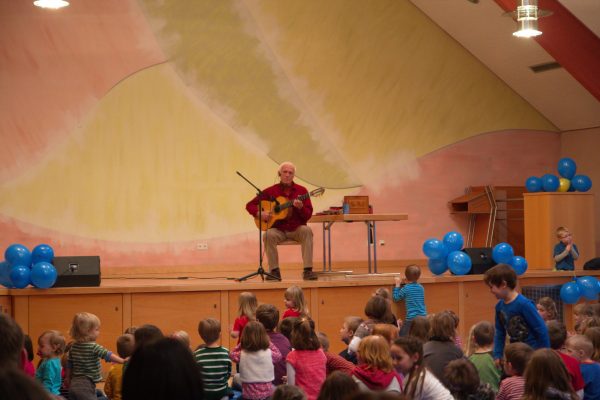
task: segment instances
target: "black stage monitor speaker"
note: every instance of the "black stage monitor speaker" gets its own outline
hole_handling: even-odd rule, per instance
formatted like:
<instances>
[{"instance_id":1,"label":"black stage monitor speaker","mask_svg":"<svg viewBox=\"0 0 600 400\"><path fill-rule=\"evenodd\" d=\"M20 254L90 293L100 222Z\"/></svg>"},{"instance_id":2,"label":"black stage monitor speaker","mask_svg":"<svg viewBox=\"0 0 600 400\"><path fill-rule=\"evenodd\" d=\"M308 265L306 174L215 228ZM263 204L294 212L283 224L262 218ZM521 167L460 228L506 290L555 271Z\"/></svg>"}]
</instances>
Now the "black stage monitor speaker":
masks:
<instances>
[{"instance_id":1,"label":"black stage monitor speaker","mask_svg":"<svg viewBox=\"0 0 600 400\"><path fill-rule=\"evenodd\" d=\"M496 263L492 257L492 248L488 247L481 248L466 248L462 250L464 252L470 257L472 262L472 266L471 270L468 274L483 274L489 269L496 265Z\"/></svg>"},{"instance_id":2,"label":"black stage monitor speaker","mask_svg":"<svg viewBox=\"0 0 600 400\"><path fill-rule=\"evenodd\" d=\"M101 279L100 268L100 256L68 256L66 257L54 257L53 264L57 271L57 279L54 287L81 287L100 286Z\"/></svg>"}]
</instances>

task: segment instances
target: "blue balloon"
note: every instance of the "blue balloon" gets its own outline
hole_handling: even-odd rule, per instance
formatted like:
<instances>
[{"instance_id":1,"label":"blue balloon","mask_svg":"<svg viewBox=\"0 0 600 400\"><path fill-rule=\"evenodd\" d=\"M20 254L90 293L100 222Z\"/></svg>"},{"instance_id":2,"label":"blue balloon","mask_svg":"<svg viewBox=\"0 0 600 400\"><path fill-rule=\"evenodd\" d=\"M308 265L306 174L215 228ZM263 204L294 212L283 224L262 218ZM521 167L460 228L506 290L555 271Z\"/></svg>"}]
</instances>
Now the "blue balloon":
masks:
<instances>
[{"instance_id":1,"label":"blue balloon","mask_svg":"<svg viewBox=\"0 0 600 400\"><path fill-rule=\"evenodd\" d=\"M556 192L560 185L560 182L558 177L552 174L544 174L541 179L544 191L549 192Z\"/></svg>"},{"instance_id":2,"label":"blue balloon","mask_svg":"<svg viewBox=\"0 0 600 400\"><path fill-rule=\"evenodd\" d=\"M575 161L570 158L566 157L560 159L558 163L558 171L560 176L567 179L572 179L575 174L577 167Z\"/></svg>"},{"instance_id":3,"label":"blue balloon","mask_svg":"<svg viewBox=\"0 0 600 400\"><path fill-rule=\"evenodd\" d=\"M576 175L571 181L571 185L573 186L576 191L582 192L586 192L590 190L592 186L592 182L590 178L586 175Z\"/></svg>"},{"instance_id":4,"label":"blue balloon","mask_svg":"<svg viewBox=\"0 0 600 400\"><path fill-rule=\"evenodd\" d=\"M54 257L54 251L52 247L46 244L40 244L34 248L32 252L32 264L36 264L40 262L44 262L51 263Z\"/></svg>"},{"instance_id":5,"label":"blue balloon","mask_svg":"<svg viewBox=\"0 0 600 400\"><path fill-rule=\"evenodd\" d=\"M525 185L528 192L538 192L542 191L543 187L543 184L541 179L537 177L533 176L530 176L526 181Z\"/></svg>"},{"instance_id":6,"label":"blue balloon","mask_svg":"<svg viewBox=\"0 0 600 400\"><path fill-rule=\"evenodd\" d=\"M0 284L8 288L12 288L13 286L10 276L11 267L9 263L4 261L0 263Z\"/></svg>"},{"instance_id":7,"label":"blue balloon","mask_svg":"<svg viewBox=\"0 0 600 400\"><path fill-rule=\"evenodd\" d=\"M579 288L581 295L590 300L597 300L598 296L598 280L591 276L585 276L577 278L576 282Z\"/></svg>"},{"instance_id":8,"label":"blue balloon","mask_svg":"<svg viewBox=\"0 0 600 400\"><path fill-rule=\"evenodd\" d=\"M52 287L56 281L57 277L57 272L55 267L51 264L47 262L41 262L34 264L31 270L31 281L34 286L38 288L46 289Z\"/></svg>"},{"instance_id":9,"label":"blue balloon","mask_svg":"<svg viewBox=\"0 0 600 400\"><path fill-rule=\"evenodd\" d=\"M493 248L492 253L492 257L495 262L498 263L510 264L514 256L514 251L512 247L507 243L499 243Z\"/></svg>"},{"instance_id":10,"label":"blue balloon","mask_svg":"<svg viewBox=\"0 0 600 400\"><path fill-rule=\"evenodd\" d=\"M464 244L464 239L461 234L457 232L451 231L446 234L443 239L443 242L448 252L457 251L462 249Z\"/></svg>"},{"instance_id":11,"label":"blue balloon","mask_svg":"<svg viewBox=\"0 0 600 400\"><path fill-rule=\"evenodd\" d=\"M427 257L431 258L440 259L446 257L447 253L448 253L446 248L443 242L434 238L430 238L432 239L427 239L424 243L422 248L423 252Z\"/></svg>"},{"instance_id":12,"label":"blue balloon","mask_svg":"<svg viewBox=\"0 0 600 400\"><path fill-rule=\"evenodd\" d=\"M29 285L30 281L31 270L28 266L19 265L13 266L10 273L10 277L14 287L21 289Z\"/></svg>"},{"instance_id":13,"label":"blue balloon","mask_svg":"<svg viewBox=\"0 0 600 400\"><path fill-rule=\"evenodd\" d=\"M452 251L448 256L447 260L448 266L451 272L456 275L465 275L470 271L472 266L472 262L469 256L465 253L461 251Z\"/></svg>"},{"instance_id":14,"label":"blue balloon","mask_svg":"<svg viewBox=\"0 0 600 400\"><path fill-rule=\"evenodd\" d=\"M560 296L563 301L567 304L574 304L578 302L581 296L579 287L576 282L573 281L563 284L560 290Z\"/></svg>"},{"instance_id":15,"label":"blue balloon","mask_svg":"<svg viewBox=\"0 0 600 400\"><path fill-rule=\"evenodd\" d=\"M429 259L428 261L428 265L431 272L435 275L440 275L447 271L448 267L446 262L446 258L442 258L444 259Z\"/></svg>"},{"instance_id":16,"label":"blue balloon","mask_svg":"<svg viewBox=\"0 0 600 400\"><path fill-rule=\"evenodd\" d=\"M32 257L30 251L24 246L20 244L12 244L6 249L5 254L5 259L13 266L21 265L30 267Z\"/></svg>"},{"instance_id":17,"label":"blue balloon","mask_svg":"<svg viewBox=\"0 0 600 400\"><path fill-rule=\"evenodd\" d=\"M520 256L514 256L509 264L510 264L515 271L517 275L521 275L525 273L528 267L528 264L525 258Z\"/></svg>"}]
</instances>

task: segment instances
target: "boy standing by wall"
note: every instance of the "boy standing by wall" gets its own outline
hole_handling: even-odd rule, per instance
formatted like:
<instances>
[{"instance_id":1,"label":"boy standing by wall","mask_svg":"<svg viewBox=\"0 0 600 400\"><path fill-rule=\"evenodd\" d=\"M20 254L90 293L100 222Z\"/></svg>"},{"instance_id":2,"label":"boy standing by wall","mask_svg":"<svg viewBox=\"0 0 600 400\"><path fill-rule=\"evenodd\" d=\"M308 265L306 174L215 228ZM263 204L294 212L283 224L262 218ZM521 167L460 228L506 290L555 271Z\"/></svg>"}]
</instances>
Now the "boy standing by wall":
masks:
<instances>
[{"instance_id":1,"label":"boy standing by wall","mask_svg":"<svg viewBox=\"0 0 600 400\"><path fill-rule=\"evenodd\" d=\"M554 246L553 256L556 263L555 270L569 270L571 271L575 269L574 261L578 259L579 255L577 247L573 242L573 238L571 233L566 227L558 227L556 233L559 242Z\"/></svg>"},{"instance_id":2,"label":"boy standing by wall","mask_svg":"<svg viewBox=\"0 0 600 400\"><path fill-rule=\"evenodd\" d=\"M517 276L512 267L506 264L499 264L484 273L484 281L499 301L495 308L495 330L493 357L498 365L503 356L505 341L507 334L511 342L525 342L534 349L550 347L547 327L538 312L534 303L516 291Z\"/></svg>"},{"instance_id":3,"label":"boy standing by wall","mask_svg":"<svg viewBox=\"0 0 600 400\"><path fill-rule=\"evenodd\" d=\"M422 285L417 282L421 273L420 268L416 265L408 265L405 270L405 279L407 283L402 286L399 276L395 278L395 287L393 290L393 300L397 302L404 299L406 306L406 320L402 326L400 331L399 336L404 336L408 334L413 319L418 316L425 316L427 315L424 297L424 289Z\"/></svg>"}]
</instances>

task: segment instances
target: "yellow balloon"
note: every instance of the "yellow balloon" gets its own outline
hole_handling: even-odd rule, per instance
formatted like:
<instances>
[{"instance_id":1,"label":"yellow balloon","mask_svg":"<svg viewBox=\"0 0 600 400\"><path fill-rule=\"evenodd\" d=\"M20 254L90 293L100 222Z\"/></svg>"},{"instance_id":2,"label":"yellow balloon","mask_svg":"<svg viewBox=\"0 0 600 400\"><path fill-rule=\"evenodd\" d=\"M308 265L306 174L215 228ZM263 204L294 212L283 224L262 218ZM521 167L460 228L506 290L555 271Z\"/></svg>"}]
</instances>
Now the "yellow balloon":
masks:
<instances>
[{"instance_id":1,"label":"yellow balloon","mask_svg":"<svg viewBox=\"0 0 600 400\"><path fill-rule=\"evenodd\" d=\"M570 180L565 178L560 178L559 183L559 187L557 191L560 192L566 192L569 190L570 186Z\"/></svg>"}]
</instances>

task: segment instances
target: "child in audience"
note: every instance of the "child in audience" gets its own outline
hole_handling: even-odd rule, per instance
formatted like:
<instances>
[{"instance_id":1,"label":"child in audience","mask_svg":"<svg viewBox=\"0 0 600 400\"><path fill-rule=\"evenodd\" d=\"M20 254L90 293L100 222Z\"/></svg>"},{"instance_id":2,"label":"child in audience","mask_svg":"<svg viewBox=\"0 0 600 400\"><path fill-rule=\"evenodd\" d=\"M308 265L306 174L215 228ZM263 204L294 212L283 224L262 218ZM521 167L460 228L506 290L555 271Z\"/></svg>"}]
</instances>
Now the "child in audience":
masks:
<instances>
[{"instance_id":1,"label":"child in audience","mask_svg":"<svg viewBox=\"0 0 600 400\"><path fill-rule=\"evenodd\" d=\"M482 321L475 325L472 330L472 334L469 339L474 343L474 352L469 356L469 360L473 363L476 368L482 382L488 383L495 392L498 391L500 379L500 372L495 364L492 354L495 330L493 325L487 321Z\"/></svg>"},{"instance_id":2,"label":"child in audience","mask_svg":"<svg viewBox=\"0 0 600 400\"><path fill-rule=\"evenodd\" d=\"M424 295L424 289L422 285L417 282L421 274L421 270L418 266L413 264L406 267L405 272L405 283L403 286L399 277L395 277L395 287L393 291L393 299L396 303L401 300L405 300L406 310L406 319L403 323L400 332L400 336L404 336L408 334L412 320L418 316L427 316Z\"/></svg>"},{"instance_id":3,"label":"child in audience","mask_svg":"<svg viewBox=\"0 0 600 400\"><path fill-rule=\"evenodd\" d=\"M388 319L385 320L385 322L397 327L400 325L398 324L402 322L393 314L392 309L393 296L389 289L384 287L380 287L372 294L375 296L379 296L385 299L387 303L389 308L389 312Z\"/></svg>"},{"instance_id":4,"label":"child in audience","mask_svg":"<svg viewBox=\"0 0 600 400\"><path fill-rule=\"evenodd\" d=\"M300 318L291 317L290 318L282 319L278 324L277 330L283 335L291 342L291 338L294 325L296 324L299 319Z\"/></svg>"},{"instance_id":5,"label":"child in audience","mask_svg":"<svg viewBox=\"0 0 600 400\"><path fill-rule=\"evenodd\" d=\"M449 362L463 357L463 353L461 349L456 346L453 341L455 330L455 319L447 312L442 312L434 315L431 321L431 336L429 341L424 344L423 349L423 356L424 364L445 386L449 388L444 378L444 369Z\"/></svg>"},{"instance_id":6,"label":"child in audience","mask_svg":"<svg viewBox=\"0 0 600 400\"><path fill-rule=\"evenodd\" d=\"M579 334L583 334L582 330L583 324L586 319L594 316L594 312L593 308L590 304L584 303L580 303L573 306L574 325L575 333Z\"/></svg>"},{"instance_id":7,"label":"child in audience","mask_svg":"<svg viewBox=\"0 0 600 400\"><path fill-rule=\"evenodd\" d=\"M397 339L399 335L399 331L397 327L390 324L376 324L373 328L372 335L378 335L383 337L387 340L389 345L396 339Z\"/></svg>"},{"instance_id":8,"label":"child in audience","mask_svg":"<svg viewBox=\"0 0 600 400\"><path fill-rule=\"evenodd\" d=\"M359 392L358 386L351 376L345 374L340 371L334 371L327 377L322 386L317 400L347 400Z\"/></svg>"},{"instance_id":9,"label":"child in audience","mask_svg":"<svg viewBox=\"0 0 600 400\"><path fill-rule=\"evenodd\" d=\"M306 316L309 316L309 313L302 289L299 287L294 285L287 288L284 294L284 302L286 309L283 314L282 319L290 317L294 317L298 318Z\"/></svg>"},{"instance_id":10,"label":"child in audience","mask_svg":"<svg viewBox=\"0 0 600 400\"><path fill-rule=\"evenodd\" d=\"M276 345L282 356L280 361L274 364L274 373L275 377L273 384L277 386L283 383L283 378L286 374L286 360L287 355L291 350L291 345L287 337L280 333L274 331L279 321L279 310L274 305L268 304L261 304L256 311L256 318L265 328L272 344Z\"/></svg>"},{"instance_id":11,"label":"child in audience","mask_svg":"<svg viewBox=\"0 0 600 400\"><path fill-rule=\"evenodd\" d=\"M38 350L37 354L41 358L35 375L36 379L42 384L47 391L53 395L59 395L62 382L62 367L60 358L65 349L65 338L60 332L53 330L42 332L38 339Z\"/></svg>"},{"instance_id":12,"label":"child in audience","mask_svg":"<svg viewBox=\"0 0 600 400\"><path fill-rule=\"evenodd\" d=\"M286 360L288 384L299 386L305 391L308 400L315 400L326 377L326 358L314 329L314 322L307 318L296 320L292 333L291 342L293 350L288 355Z\"/></svg>"},{"instance_id":13,"label":"child in audience","mask_svg":"<svg viewBox=\"0 0 600 400\"><path fill-rule=\"evenodd\" d=\"M561 358L566 368L570 378L572 388L573 388L579 397L583 397L584 382L579 365L579 361L573 357L561 351L564 347L567 337L567 333L565 325L557 320L548 321L547 325L551 347Z\"/></svg>"},{"instance_id":14,"label":"child in audience","mask_svg":"<svg viewBox=\"0 0 600 400\"><path fill-rule=\"evenodd\" d=\"M284 385L279 385L275 390L270 400L306 400L306 395L301 388L296 386Z\"/></svg>"},{"instance_id":15,"label":"child in audience","mask_svg":"<svg viewBox=\"0 0 600 400\"><path fill-rule=\"evenodd\" d=\"M600 362L600 327L591 327L586 329L584 334L592 343L594 348L594 352L591 357L595 362Z\"/></svg>"},{"instance_id":16,"label":"child in audience","mask_svg":"<svg viewBox=\"0 0 600 400\"><path fill-rule=\"evenodd\" d=\"M527 364L533 353L533 349L528 345L524 343L517 342L508 344L505 348L505 354L504 371L509 377L500 382L499 390L497 395L496 400L519 400L523 396L525 387L525 381L523 375Z\"/></svg>"},{"instance_id":17,"label":"child in audience","mask_svg":"<svg viewBox=\"0 0 600 400\"><path fill-rule=\"evenodd\" d=\"M249 321L254 321L257 306L258 306L256 297L253 293L249 292L243 292L239 294L238 302L239 306L238 311L238 316L235 320L230 334L232 338L237 339L239 344L240 338L244 328Z\"/></svg>"},{"instance_id":18,"label":"child in audience","mask_svg":"<svg viewBox=\"0 0 600 400\"><path fill-rule=\"evenodd\" d=\"M553 255L555 262L555 270L564 270L571 271L575 269L574 261L578 259L579 255L577 247L573 242L573 238L571 233L566 227L559 227L556 231L556 235L559 241L555 246L553 251Z\"/></svg>"},{"instance_id":19,"label":"child in audience","mask_svg":"<svg viewBox=\"0 0 600 400\"><path fill-rule=\"evenodd\" d=\"M135 349L140 348L158 341L164 338L163 332L156 326L152 324L145 324L136 328L133 334L134 335Z\"/></svg>"},{"instance_id":20,"label":"child in audience","mask_svg":"<svg viewBox=\"0 0 600 400\"><path fill-rule=\"evenodd\" d=\"M402 384L402 379L394 370L390 353L389 342L381 336L377 335L372 335L363 339L359 346L358 355L359 363L352 373L353 378L358 385L361 391L376 391L401 392Z\"/></svg>"},{"instance_id":21,"label":"child in audience","mask_svg":"<svg viewBox=\"0 0 600 400\"><path fill-rule=\"evenodd\" d=\"M454 321L454 325L455 329L453 339L453 341L457 347L459 347L462 351L463 345L463 343L458 330L459 326L460 320L458 316L454 311L450 310L445 310L445 312L449 313L452 317Z\"/></svg>"},{"instance_id":22,"label":"child in audience","mask_svg":"<svg viewBox=\"0 0 600 400\"><path fill-rule=\"evenodd\" d=\"M567 339L566 344L566 353L578 360L580 364L581 373L585 382L583 400L594 399L600 399L600 364L594 362L591 358L594 350L592 342L585 336L581 335L574 335Z\"/></svg>"},{"instance_id":23,"label":"child in audience","mask_svg":"<svg viewBox=\"0 0 600 400\"><path fill-rule=\"evenodd\" d=\"M567 371L559 356L551 349L542 348L534 351L524 372L525 384L523 400L549 400L553 399L560 400L577 400L578 398L570 384Z\"/></svg>"},{"instance_id":24,"label":"child in audience","mask_svg":"<svg viewBox=\"0 0 600 400\"><path fill-rule=\"evenodd\" d=\"M203 399L203 380L202 375L189 349L184 346L180 341L170 338L163 338L156 341L151 341L136 349L124 372L122 393L123 399L128 400L174 399L181 400L192 400Z\"/></svg>"},{"instance_id":25,"label":"child in audience","mask_svg":"<svg viewBox=\"0 0 600 400\"><path fill-rule=\"evenodd\" d=\"M420 400L452 400L453 398L447 388L429 371L425 367L423 363L423 343L420 339L410 336L406 336L396 339L391 347L391 355L394 367L396 371L404 375L403 391L409 399Z\"/></svg>"},{"instance_id":26,"label":"child in audience","mask_svg":"<svg viewBox=\"0 0 600 400\"><path fill-rule=\"evenodd\" d=\"M27 358L23 362L23 370L28 376L35 377L36 370L34 365L32 361L34 357L32 341L29 335L24 335L24 348L27 353Z\"/></svg>"},{"instance_id":27,"label":"child in audience","mask_svg":"<svg viewBox=\"0 0 600 400\"><path fill-rule=\"evenodd\" d=\"M85 312L75 314L69 334L73 338L74 342L69 352L68 361L68 368L65 379L69 388L69 398L80 400L96 400L96 383L102 379L101 370L100 359L116 363L124 363L123 359L95 342L98 337L100 332L100 320L96 315Z\"/></svg>"},{"instance_id":28,"label":"child in audience","mask_svg":"<svg viewBox=\"0 0 600 400\"><path fill-rule=\"evenodd\" d=\"M111 400L122 400L122 384L124 364L115 364L110 369L104 385L104 390L107 396ZM118 337L116 344L117 348L117 352L120 357L127 360L132 354L135 347L135 340L133 335L129 334L125 334Z\"/></svg>"},{"instance_id":29,"label":"child in audience","mask_svg":"<svg viewBox=\"0 0 600 400\"><path fill-rule=\"evenodd\" d=\"M408 335L420 339L424 343L429 340L430 325L430 321L429 317L425 317L419 316L420 317L415 317L412 321L409 331Z\"/></svg>"},{"instance_id":30,"label":"child in audience","mask_svg":"<svg viewBox=\"0 0 600 400\"><path fill-rule=\"evenodd\" d=\"M473 363L466 359L462 358L449 362L445 369L444 374L445 379L449 384L450 391L456 400L478 399L479 400L495 400L495 391L491 388L489 384L481 381L478 373Z\"/></svg>"},{"instance_id":31,"label":"child in audience","mask_svg":"<svg viewBox=\"0 0 600 400\"><path fill-rule=\"evenodd\" d=\"M240 365L240 377L242 384L242 397L245 399L254 400L267 399L273 394L274 388L272 383L274 379L274 364L278 362L281 358L281 354L276 346L271 343L264 327L259 321L251 321L246 324L242 331L240 342L233 350L230 355L231 359Z\"/></svg>"},{"instance_id":32,"label":"child in audience","mask_svg":"<svg viewBox=\"0 0 600 400\"><path fill-rule=\"evenodd\" d=\"M171 334L171 337L178 340L187 347L191 349L191 342L189 334L185 331L183 330L179 330L174 332Z\"/></svg>"},{"instance_id":33,"label":"child in audience","mask_svg":"<svg viewBox=\"0 0 600 400\"><path fill-rule=\"evenodd\" d=\"M351 341L353 337L355 332L363 321L362 317L354 316L347 316L344 320L342 328L340 330L340 339L346 344L346 348L338 354L354 364L357 364L357 360L356 353L350 353L347 347Z\"/></svg>"},{"instance_id":34,"label":"child in audience","mask_svg":"<svg viewBox=\"0 0 600 400\"><path fill-rule=\"evenodd\" d=\"M350 376L355 368L355 365L349 361L345 359L339 355L329 352L329 347L330 345L329 340L326 334L320 331L317 335L323 351L326 356L326 373L328 377L332 372L336 371L340 371Z\"/></svg>"},{"instance_id":35,"label":"child in audience","mask_svg":"<svg viewBox=\"0 0 600 400\"><path fill-rule=\"evenodd\" d=\"M390 308L388 303L382 296L372 296L367 302L364 311L367 318L356 330L348 347L350 352L355 353L357 352L360 341L365 337L371 334L374 326L378 323L386 323L390 318Z\"/></svg>"},{"instance_id":36,"label":"child in audience","mask_svg":"<svg viewBox=\"0 0 600 400\"><path fill-rule=\"evenodd\" d=\"M204 400L219 400L228 396L229 392L228 381L231 375L232 367L228 349L220 345L221 325L218 320L212 318L208 318L200 321L198 325L198 333L206 345L198 349L194 353L194 357L195 361L202 371L203 383Z\"/></svg>"},{"instance_id":37,"label":"child in audience","mask_svg":"<svg viewBox=\"0 0 600 400\"><path fill-rule=\"evenodd\" d=\"M558 313L556 305L553 299L549 297L543 297L538 300L536 306L537 310L540 315L545 322L556 320L558 317Z\"/></svg>"},{"instance_id":38,"label":"child in audience","mask_svg":"<svg viewBox=\"0 0 600 400\"><path fill-rule=\"evenodd\" d=\"M517 276L513 268L506 264L498 264L484 273L484 281L499 301L495 308L496 321L495 326L495 335L493 355L498 365L503 355L507 334L511 342L525 342L535 349L550 346L547 327L532 301L523 296L516 291L517 281Z\"/></svg>"}]
</instances>

